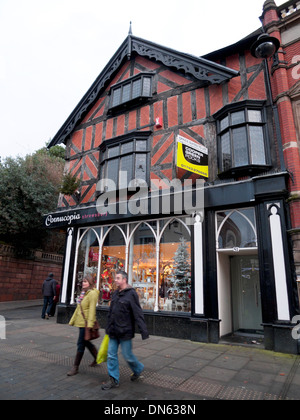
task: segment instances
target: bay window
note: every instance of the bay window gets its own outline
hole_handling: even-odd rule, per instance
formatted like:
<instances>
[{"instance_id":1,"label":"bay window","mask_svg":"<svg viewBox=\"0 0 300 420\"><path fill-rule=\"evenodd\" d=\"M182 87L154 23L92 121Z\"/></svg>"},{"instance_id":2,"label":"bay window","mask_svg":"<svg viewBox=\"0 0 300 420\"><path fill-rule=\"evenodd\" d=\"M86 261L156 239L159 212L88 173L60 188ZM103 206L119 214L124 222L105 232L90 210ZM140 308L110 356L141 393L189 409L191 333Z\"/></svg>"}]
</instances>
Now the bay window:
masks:
<instances>
[{"instance_id":1,"label":"bay window","mask_svg":"<svg viewBox=\"0 0 300 420\"><path fill-rule=\"evenodd\" d=\"M152 96L152 81L153 73L141 73L123 81L118 83L111 88L110 94L111 98L110 103L110 113L118 109L122 109L136 102L140 103L140 102L149 98Z\"/></svg>"},{"instance_id":2,"label":"bay window","mask_svg":"<svg viewBox=\"0 0 300 420\"><path fill-rule=\"evenodd\" d=\"M148 183L150 162L149 161L150 157L149 142L149 131L145 132L131 133L129 135L121 136L105 142L100 147L101 154L100 161L100 180L108 179L112 181L116 189L127 188L130 181L137 179L144 181ZM127 172L127 183L125 184L123 173Z\"/></svg>"},{"instance_id":3,"label":"bay window","mask_svg":"<svg viewBox=\"0 0 300 420\"><path fill-rule=\"evenodd\" d=\"M269 166L269 161L266 130L265 114L262 101L244 101L243 102L228 106L214 115L217 120L218 147L219 177L231 177L255 174L260 171L266 170Z\"/></svg>"}]
</instances>

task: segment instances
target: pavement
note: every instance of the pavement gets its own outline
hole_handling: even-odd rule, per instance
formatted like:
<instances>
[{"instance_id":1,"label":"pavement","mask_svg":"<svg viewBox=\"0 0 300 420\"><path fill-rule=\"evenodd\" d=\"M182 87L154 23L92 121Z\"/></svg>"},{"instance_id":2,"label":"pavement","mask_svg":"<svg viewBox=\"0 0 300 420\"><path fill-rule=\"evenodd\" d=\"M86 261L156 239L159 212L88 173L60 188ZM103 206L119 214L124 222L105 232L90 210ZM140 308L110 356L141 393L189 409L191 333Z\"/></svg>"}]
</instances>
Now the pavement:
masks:
<instances>
[{"instance_id":1,"label":"pavement","mask_svg":"<svg viewBox=\"0 0 300 420\"><path fill-rule=\"evenodd\" d=\"M134 353L145 366L144 378L136 382L130 382L130 370L120 354L120 388L106 391L101 390L101 384L107 381L107 369L105 363L94 368L88 367L92 357L86 351L80 369L80 374L68 378L67 373L73 363L78 333L78 329L67 325L57 324L55 317L48 320L41 320L42 301L0 303L0 322L5 320L6 335L5 339L0 339L0 400L102 400L107 410L116 410L127 401L143 402L149 404L154 401L163 401L171 411L176 403L182 409L185 404L205 400L300 400L300 356L270 352L254 345L205 344L183 340L152 336L143 342L140 336L136 336L133 341ZM94 342L99 347L101 343L101 338ZM100 337L104 336L103 329Z\"/></svg>"}]
</instances>

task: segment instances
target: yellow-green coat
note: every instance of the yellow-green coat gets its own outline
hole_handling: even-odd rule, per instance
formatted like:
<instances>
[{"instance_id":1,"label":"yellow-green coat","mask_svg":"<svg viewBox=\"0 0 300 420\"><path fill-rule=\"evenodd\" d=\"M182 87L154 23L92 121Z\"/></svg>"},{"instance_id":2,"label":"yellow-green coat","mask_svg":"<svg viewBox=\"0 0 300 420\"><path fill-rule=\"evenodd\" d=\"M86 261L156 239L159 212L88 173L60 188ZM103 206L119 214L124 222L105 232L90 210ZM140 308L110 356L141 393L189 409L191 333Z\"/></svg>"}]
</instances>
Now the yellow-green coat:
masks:
<instances>
[{"instance_id":1,"label":"yellow-green coat","mask_svg":"<svg viewBox=\"0 0 300 420\"><path fill-rule=\"evenodd\" d=\"M85 321L82 315L82 311L87 321L87 327L92 329L96 319L96 307L98 300L99 292L96 288L92 290L88 290L85 295L81 303L81 309L79 304L78 304L73 316L70 321L69 325L81 328L84 328L86 325Z\"/></svg>"}]
</instances>

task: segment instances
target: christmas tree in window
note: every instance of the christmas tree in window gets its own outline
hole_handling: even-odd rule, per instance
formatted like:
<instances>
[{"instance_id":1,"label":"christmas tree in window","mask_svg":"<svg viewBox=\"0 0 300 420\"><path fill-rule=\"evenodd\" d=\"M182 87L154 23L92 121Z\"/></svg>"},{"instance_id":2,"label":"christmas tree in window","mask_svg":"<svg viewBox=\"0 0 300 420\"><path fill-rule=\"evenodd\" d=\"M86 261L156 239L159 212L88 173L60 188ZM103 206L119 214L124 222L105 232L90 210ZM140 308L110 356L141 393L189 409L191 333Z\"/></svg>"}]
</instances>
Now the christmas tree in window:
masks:
<instances>
[{"instance_id":1,"label":"christmas tree in window","mask_svg":"<svg viewBox=\"0 0 300 420\"><path fill-rule=\"evenodd\" d=\"M173 259L172 267L168 280L170 287L168 291L169 298L172 298L173 302L175 305L175 310L188 310L191 296L191 266L190 253L185 239L181 236L179 245Z\"/></svg>"}]
</instances>

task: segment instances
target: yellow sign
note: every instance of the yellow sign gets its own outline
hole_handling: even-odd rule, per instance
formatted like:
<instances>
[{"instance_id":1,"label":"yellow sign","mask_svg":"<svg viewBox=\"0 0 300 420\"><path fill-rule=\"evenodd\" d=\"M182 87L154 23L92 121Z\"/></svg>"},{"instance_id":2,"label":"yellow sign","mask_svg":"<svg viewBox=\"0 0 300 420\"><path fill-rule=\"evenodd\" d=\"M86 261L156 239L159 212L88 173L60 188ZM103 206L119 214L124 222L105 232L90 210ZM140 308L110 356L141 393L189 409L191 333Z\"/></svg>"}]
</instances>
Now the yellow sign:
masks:
<instances>
[{"instance_id":1,"label":"yellow sign","mask_svg":"<svg viewBox=\"0 0 300 420\"><path fill-rule=\"evenodd\" d=\"M205 147L181 136L177 136L177 167L181 168L185 170L196 174L204 178L208 178L208 149Z\"/></svg>"}]
</instances>

